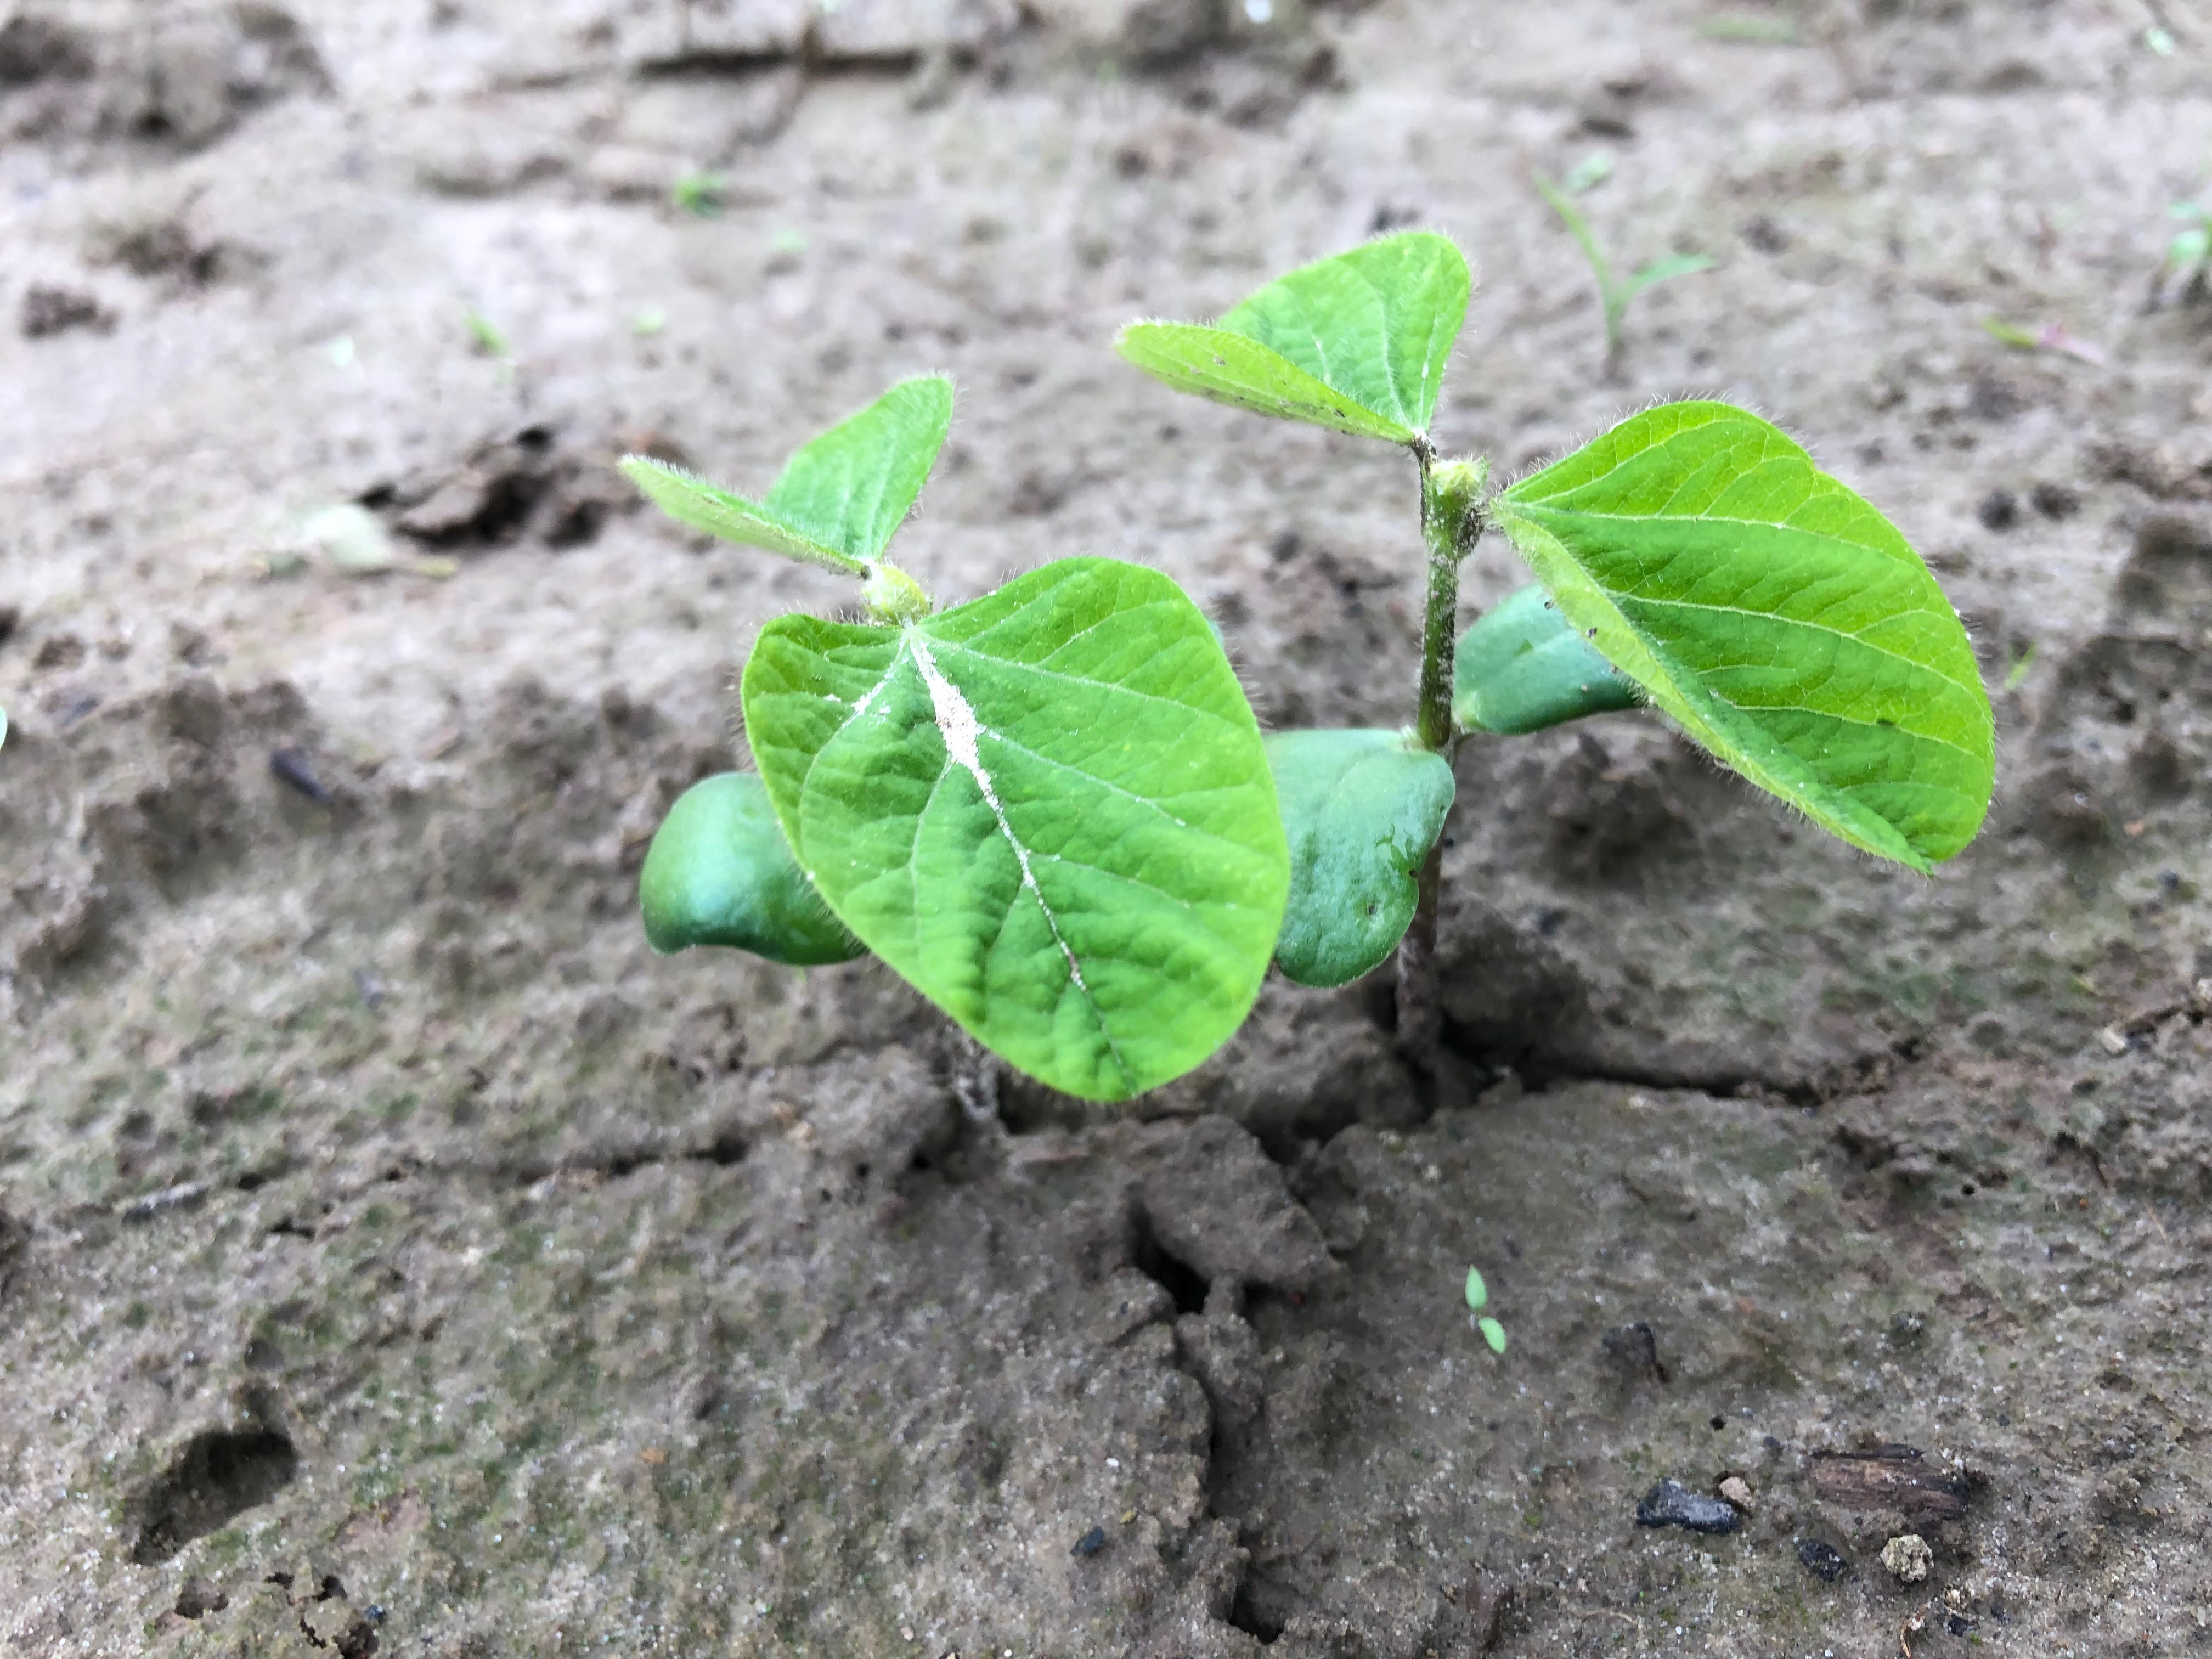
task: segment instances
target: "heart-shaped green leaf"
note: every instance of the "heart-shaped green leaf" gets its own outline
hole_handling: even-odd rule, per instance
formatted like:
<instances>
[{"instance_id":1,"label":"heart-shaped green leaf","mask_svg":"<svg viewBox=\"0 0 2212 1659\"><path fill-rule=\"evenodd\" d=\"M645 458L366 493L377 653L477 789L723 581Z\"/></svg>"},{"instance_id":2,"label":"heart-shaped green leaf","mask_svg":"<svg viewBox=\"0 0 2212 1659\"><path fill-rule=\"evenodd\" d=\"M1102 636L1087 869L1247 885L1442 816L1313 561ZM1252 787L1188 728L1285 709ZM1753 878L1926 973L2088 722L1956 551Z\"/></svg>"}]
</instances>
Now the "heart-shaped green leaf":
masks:
<instances>
[{"instance_id":1,"label":"heart-shaped green leaf","mask_svg":"<svg viewBox=\"0 0 2212 1659\"><path fill-rule=\"evenodd\" d=\"M1802 447L1767 422L1723 404L1686 401L1644 411L1505 492L1489 510L1547 586L1568 621L1716 757L1853 845L1922 870L1959 852L1977 832L1989 804L1994 767L1993 717L1964 628L1931 574L1900 534L1860 497L1816 468Z\"/></svg>"},{"instance_id":2,"label":"heart-shaped green leaf","mask_svg":"<svg viewBox=\"0 0 2212 1659\"><path fill-rule=\"evenodd\" d=\"M1123 330L1116 347L1127 360L1176 388L1260 412L1395 442L1410 442L1426 433L1470 296L1471 278L1464 258L1448 238L1429 231L1387 236L1297 270L1265 286L1208 328L1175 323L1139 322Z\"/></svg>"},{"instance_id":3,"label":"heart-shaped green leaf","mask_svg":"<svg viewBox=\"0 0 2212 1659\"><path fill-rule=\"evenodd\" d=\"M1452 770L1443 757L1413 747L1405 732L1379 730L1323 730L1270 733L1266 739L1291 854L1290 896L1274 956L1285 977L1303 986L1329 987L1347 983L1376 968L1395 948L1413 916L1419 898L1415 877L1440 833L1455 793Z\"/></svg>"},{"instance_id":4,"label":"heart-shaped green leaf","mask_svg":"<svg viewBox=\"0 0 2212 1659\"><path fill-rule=\"evenodd\" d=\"M900 626L841 623L787 615L765 628L742 676L747 733L779 819L802 866L831 908L860 939L988 1047L1049 1085L1092 1099L1120 1100L1170 1080L1205 1060L1237 1029L1255 1000L1279 932L1288 884L1288 855L1266 755L1243 692L1205 618L1176 585L1158 572L1084 557L1048 565L987 597Z\"/></svg>"},{"instance_id":5,"label":"heart-shaped green leaf","mask_svg":"<svg viewBox=\"0 0 2212 1659\"><path fill-rule=\"evenodd\" d=\"M843 962L864 953L864 948L836 920L799 870L759 778L752 774L730 773L709 777L691 787L672 805L653 837L640 875L641 902L647 939L656 952L669 953L699 945L731 945L780 963L804 966Z\"/></svg>"},{"instance_id":6,"label":"heart-shaped green leaf","mask_svg":"<svg viewBox=\"0 0 2212 1659\"><path fill-rule=\"evenodd\" d=\"M952 406L952 386L941 376L925 376L898 383L867 408L820 435L794 454L763 502L749 501L666 463L638 454L623 458L619 467L643 493L678 521L715 536L854 574L865 574L881 555L917 497L948 434Z\"/></svg>"},{"instance_id":7,"label":"heart-shaped green leaf","mask_svg":"<svg viewBox=\"0 0 2212 1659\"><path fill-rule=\"evenodd\" d=\"M1635 688L1564 617L1540 584L1533 584L1513 593L1479 619L1460 638L1455 647L1453 716L1459 729L1510 735L1528 733L1584 715L1637 707Z\"/></svg>"}]
</instances>

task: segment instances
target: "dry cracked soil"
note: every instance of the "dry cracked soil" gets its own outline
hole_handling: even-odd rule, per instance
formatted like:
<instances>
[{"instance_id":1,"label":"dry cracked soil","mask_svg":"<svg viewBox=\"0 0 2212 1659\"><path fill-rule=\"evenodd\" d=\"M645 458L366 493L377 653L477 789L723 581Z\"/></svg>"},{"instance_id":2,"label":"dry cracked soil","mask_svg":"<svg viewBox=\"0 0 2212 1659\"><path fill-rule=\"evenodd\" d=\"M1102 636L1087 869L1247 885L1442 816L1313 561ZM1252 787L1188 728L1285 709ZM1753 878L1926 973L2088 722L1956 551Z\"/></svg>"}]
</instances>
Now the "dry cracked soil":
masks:
<instances>
[{"instance_id":1,"label":"dry cracked soil","mask_svg":"<svg viewBox=\"0 0 2212 1659\"><path fill-rule=\"evenodd\" d=\"M1395 1659L1471 1655L2160 1655L2210 1651L2212 946L2203 927L2212 794L2212 306L2155 272L2212 150L2212 19L2177 0L1239 3L1194 0L0 0L0 698L15 719L0 776L0 1649L30 1658L605 1654ZM1419 557L1403 457L1170 397L1107 349L1132 315L1210 315L1287 265L1407 223L1455 234L1482 275L1437 435L1517 471L1657 397L1727 394L1784 422L1923 548L1970 621L1999 714L2000 787L1986 832L1931 881L1874 866L1783 816L1634 714L1462 753L1443 937L1449 1064L1419 1080L1396 1058L1387 985L1267 992L1249 1029L1200 1073L1121 1113L977 1073L927 1006L870 963L803 974L710 951L654 960L634 918L635 872L657 815L688 782L740 757L726 688L765 618L851 602L833 578L692 539L627 501L607 463L642 447L757 486L797 440L912 371L957 375L961 418L904 550L944 597L1074 550L1152 562L1200 597L1271 724L1399 724L1409 708ZM1587 210L1623 258L1703 251L1717 265L1644 295L1608 378L1589 274L1528 183L1606 154ZM301 525L341 502L375 515L404 568L366 575ZM1468 615L1523 580L1486 544L1469 567ZM1461 1295L1474 1264L1510 1340L1493 1356Z\"/></svg>"}]
</instances>

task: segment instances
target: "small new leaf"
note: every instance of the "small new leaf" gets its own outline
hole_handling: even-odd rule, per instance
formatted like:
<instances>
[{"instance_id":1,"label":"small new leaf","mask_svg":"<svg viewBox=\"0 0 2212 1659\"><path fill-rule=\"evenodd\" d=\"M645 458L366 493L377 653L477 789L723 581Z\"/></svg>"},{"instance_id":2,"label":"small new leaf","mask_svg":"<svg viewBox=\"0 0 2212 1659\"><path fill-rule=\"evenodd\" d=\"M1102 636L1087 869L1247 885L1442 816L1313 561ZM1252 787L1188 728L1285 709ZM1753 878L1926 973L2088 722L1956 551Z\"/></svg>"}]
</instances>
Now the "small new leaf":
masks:
<instances>
[{"instance_id":1,"label":"small new leaf","mask_svg":"<svg viewBox=\"0 0 2212 1659\"><path fill-rule=\"evenodd\" d=\"M1403 936L1418 905L1417 872L1440 834L1455 788L1450 766L1441 756L1415 749L1402 732L1376 729L1273 732L1265 739L1291 852L1290 896L1275 953L1278 964L1291 981L1312 988L1347 984L1378 966Z\"/></svg>"},{"instance_id":2,"label":"small new leaf","mask_svg":"<svg viewBox=\"0 0 2212 1659\"><path fill-rule=\"evenodd\" d=\"M1447 362L1464 319L1472 285L1465 259L1449 239L1432 232L1408 232L1384 237L1294 271L1260 289L1208 328L1171 323L1138 323L1124 330L1116 345L1127 360L1178 389L1259 412L1407 444L1426 434Z\"/></svg>"},{"instance_id":3,"label":"small new leaf","mask_svg":"<svg viewBox=\"0 0 2212 1659\"><path fill-rule=\"evenodd\" d=\"M1478 620L1459 639L1455 653L1453 717L1458 729L1515 736L1532 732L1584 715L1637 707L1636 689L1568 622L1539 583L1512 593Z\"/></svg>"},{"instance_id":4,"label":"small new leaf","mask_svg":"<svg viewBox=\"0 0 2212 1659\"><path fill-rule=\"evenodd\" d=\"M854 575L868 574L912 507L947 436L952 406L951 384L943 377L924 376L897 384L869 407L820 435L797 453L763 501L755 502L659 460L634 454L622 459L620 468L641 490L677 520L708 533Z\"/></svg>"},{"instance_id":5,"label":"small new leaf","mask_svg":"<svg viewBox=\"0 0 2212 1659\"><path fill-rule=\"evenodd\" d=\"M703 945L735 947L779 963L803 966L843 962L864 953L864 947L836 920L800 871L777 823L761 779L751 774L729 773L707 778L686 791L673 805L653 837L640 876L641 904L648 943L663 955Z\"/></svg>"},{"instance_id":6,"label":"small new leaf","mask_svg":"<svg viewBox=\"0 0 2212 1659\"><path fill-rule=\"evenodd\" d=\"M1265 751L1243 690L1203 615L1166 576L1114 561L1079 557L1045 567L984 598L898 626L841 623L787 615L765 628L741 680L747 732L771 801L800 866L852 933L988 1048L1051 1086L1091 1099L1121 1100L1176 1078L1210 1055L1241 1024L1256 995L1281 925L1290 864Z\"/></svg>"},{"instance_id":7,"label":"small new leaf","mask_svg":"<svg viewBox=\"0 0 2212 1659\"><path fill-rule=\"evenodd\" d=\"M1492 503L1492 516L1544 581L1567 621L1715 757L1855 846L1923 871L1964 848L1986 815L1994 775L1993 717L1970 644L1957 616L1919 557L1881 514L1814 465L1805 451L1769 422L1724 404L1686 401L1635 415L1575 453L1515 485Z\"/></svg>"}]
</instances>

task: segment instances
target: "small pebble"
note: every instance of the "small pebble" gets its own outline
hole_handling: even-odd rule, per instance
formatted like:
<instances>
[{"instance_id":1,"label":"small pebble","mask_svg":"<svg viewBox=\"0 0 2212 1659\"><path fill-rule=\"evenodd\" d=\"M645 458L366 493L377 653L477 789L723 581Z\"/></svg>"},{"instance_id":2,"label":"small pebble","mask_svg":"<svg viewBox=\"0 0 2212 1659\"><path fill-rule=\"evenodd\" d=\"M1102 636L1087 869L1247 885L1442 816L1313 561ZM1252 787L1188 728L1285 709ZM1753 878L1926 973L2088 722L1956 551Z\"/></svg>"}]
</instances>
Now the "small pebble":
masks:
<instances>
[{"instance_id":1,"label":"small pebble","mask_svg":"<svg viewBox=\"0 0 2212 1659\"><path fill-rule=\"evenodd\" d=\"M1725 1534L1738 1530L1742 1516L1732 1504L1698 1493L1671 1479L1657 1482L1638 1504L1636 1514L1638 1525L1650 1527L1674 1525L1703 1534Z\"/></svg>"},{"instance_id":2,"label":"small pebble","mask_svg":"<svg viewBox=\"0 0 2212 1659\"><path fill-rule=\"evenodd\" d=\"M270 752L269 762L271 775L311 801L323 805L330 804L333 798L317 776L305 752L295 748L280 748Z\"/></svg>"},{"instance_id":3,"label":"small pebble","mask_svg":"<svg viewBox=\"0 0 2212 1659\"><path fill-rule=\"evenodd\" d=\"M1080 1558L1094 1555L1103 1549L1106 1542L1106 1534L1103 1527L1094 1526L1079 1538L1072 1547L1071 1555Z\"/></svg>"},{"instance_id":4,"label":"small pebble","mask_svg":"<svg viewBox=\"0 0 2212 1659\"><path fill-rule=\"evenodd\" d=\"M1832 1547L1817 1538L1802 1537L1796 1540L1796 1552L1801 1564L1825 1583L1833 1583L1847 1571L1848 1564L1844 1557Z\"/></svg>"},{"instance_id":5,"label":"small pebble","mask_svg":"<svg viewBox=\"0 0 2212 1659\"><path fill-rule=\"evenodd\" d=\"M1720 1497L1742 1511L1750 1512L1754 1507L1754 1494L1747 1481L1741 1475L1729 1475L1721 1481L1717 1489Z\"/></svg>"},{"instance_id":6,"label":"small pebble","mask_svg":"<svg viewBox=\"0 0 2212 1659\"><path fill-rule=\"evenodd\" d=\"M1900 1583L1915 1583L1926 1581L1933 1561L1933 1550L1922 1537L1916 1534L1907 1534L1891 1538L1880 1553L1882 1565Z\"/></svg>"}]
</instances>

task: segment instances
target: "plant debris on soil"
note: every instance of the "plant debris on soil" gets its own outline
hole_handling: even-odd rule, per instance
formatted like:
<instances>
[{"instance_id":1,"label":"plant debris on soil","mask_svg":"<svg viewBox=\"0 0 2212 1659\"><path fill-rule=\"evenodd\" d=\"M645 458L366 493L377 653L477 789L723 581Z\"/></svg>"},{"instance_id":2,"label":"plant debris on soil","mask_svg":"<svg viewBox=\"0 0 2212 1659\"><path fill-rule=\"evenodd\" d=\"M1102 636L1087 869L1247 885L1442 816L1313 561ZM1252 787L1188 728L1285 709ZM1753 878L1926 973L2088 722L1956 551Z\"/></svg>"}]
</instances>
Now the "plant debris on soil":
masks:
<instances>
[{"instance_id":1,"label":"plant debris on soil","mask_svg":"<svg viewBox=\"0 0 2212 1659\"><path fill-rule=\"evenodd\" d=\"M1690 0L1471 9L1392 0L880 0L201 3L26 0L0 9L0 202L14 327L0 331L0 1650L49 1656L592 1653L1423 1657L1428 1654L2182 1652L2212 1619L2207 1252L2211 1249L2212 415L2203 299L2152 289L2212 141L2202 28L2090 3L1812 4L1729 20ZM757 488L791 446L911 373L957 376L954 437L902 548L944 601L1074 550L1154 563L1207 608L1274 726L1395 726L1411 698L1421 553L1396 512L1403 457L1164 396L1108 347L1132 317L1213 315L1278 270L1413 223L1460 238L1482 281L1435 435L1516 474L1654 398L1717 393L1760 409L1897 521L1938 571L1984 654L2002 742L1997 802L1980 841L1929 881L1876 869L1717 773L1644 714L1462 751L1441 944L1449 1054L1433 1075L1398 1059L1387 979L1322 994L1271 983L1247 1030L1200 1073L1116 1113L997 1074L886 971L648 952L635 877L658 816L692 781L742 761L727 688L768 617L850 602L823 573L744 563L632 508L611 461L644 449ZM1588 276L1525 179L1577 170L1624 248L1724 251L1712 270L1639 301L1614 380ZM341 509L409 579L351 580L299 526ZM1526 580L1493 538L1468 562L1464 621ZM1637 1523L1667 1484L1737 1521L1726 1534ZM1460 1306L1470 1261L1512 1326L1494 1355ZM2047 319L2101 360L1994 338L1988 317ZM1927 1552L1910 1589L1877 1564L1908 1534ZM711 216L672 198L712 175Z\"/></svg>"}]
</instances>

